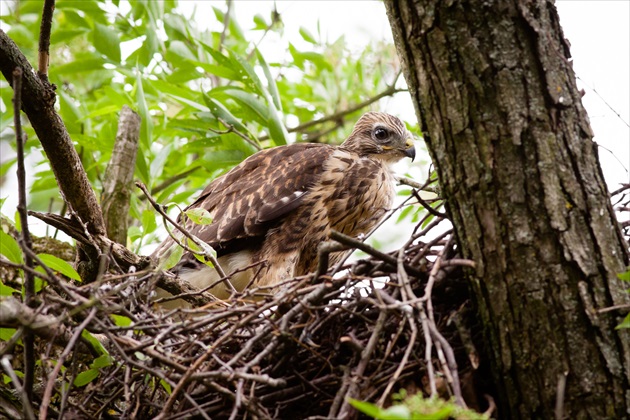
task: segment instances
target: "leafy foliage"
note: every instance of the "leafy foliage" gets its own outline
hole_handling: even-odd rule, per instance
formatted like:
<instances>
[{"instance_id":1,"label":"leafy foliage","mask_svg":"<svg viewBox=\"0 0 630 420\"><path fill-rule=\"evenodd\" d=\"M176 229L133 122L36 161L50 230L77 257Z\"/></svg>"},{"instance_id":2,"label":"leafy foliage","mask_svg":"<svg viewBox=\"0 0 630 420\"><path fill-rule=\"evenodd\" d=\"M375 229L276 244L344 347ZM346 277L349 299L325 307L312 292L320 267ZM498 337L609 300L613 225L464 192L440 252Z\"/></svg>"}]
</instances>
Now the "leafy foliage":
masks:
<instances>
[{"instance_id":1,"label":"leafy foliage","mask_svg":"<svg viewBox=\"0 0 630 420\"><path fill-rule=\"evenodd\" d=\"M396 403L385 409L371 403L355 400L350 400L350 404L358 410L376 419L383 420L438 420L447 419L470 420L485 420L490 417L484 414L480 414L472 410L466 409L459 406L452 401L446 401L439 398L424 398L421 393L409 396L408 397L403 389L400 394L393 395Z\"/></svg>"},{"instance_id":2,"label":"leafy foliage","mask_svg":"<svg viewBox=\"0 0 630 420\"><path fill-rule=\"evenodd\" d=\"M59 0L56 4L51 40L50 81L57 85L59 112L81 156L90 180L98 192L115 141L118 113L123 105L128 105L143 117L135 177L147 185L159 202L189 203L190 196L216 177L259 149L298 140L322 141L339 142L349 133L350 125L366 108L343 114L327 123L299 128L313 120L351 108L393 87L400 73L393 45L373 44L359 54L350 53L343 37L329 43L321 42L321 36L302 28L300 34L309 50L301 50L283 37L282 17L274 9L268 17L256 15L245 31L236 18L234 7L214 7L209 30L200 30L195 20L185 15L175 0L155 2L90 0L82 1ZM37 43L43 1L14 2L1 17L2 26L32 62L36 63ZM63 206L52 171L41 153L33 131L26 127L28 138L26 149L38 163L30 195L29 209L37 210L61 210ZM129 231L129 246L136 250L154 240L155 225L146 221L147 204L133 193L130 213L134 220ZM287 54L279 61L267 61L264 56L265 40L272 35L284 44ZM2 127L9 128L12 123L11 90L3 80L0 87L3 112ZM14 158L0 161L0 175L5 173L16 163ZM3 130L4 138L13 144L12 130Z\"/></svg>"}]
</instances>

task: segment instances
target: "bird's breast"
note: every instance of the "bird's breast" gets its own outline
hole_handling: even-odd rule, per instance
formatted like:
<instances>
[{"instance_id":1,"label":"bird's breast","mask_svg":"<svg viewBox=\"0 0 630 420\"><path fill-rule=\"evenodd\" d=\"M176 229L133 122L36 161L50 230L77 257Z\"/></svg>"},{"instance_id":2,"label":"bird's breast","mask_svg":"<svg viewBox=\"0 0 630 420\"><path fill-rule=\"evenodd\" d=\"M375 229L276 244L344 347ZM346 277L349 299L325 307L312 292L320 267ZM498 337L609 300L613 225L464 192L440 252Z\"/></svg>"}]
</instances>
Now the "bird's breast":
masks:
<instances>
[{"instance_id":1,"label":"bird's breast","mask_svg":"<svg viewBox=\"0 0 630 420\"><path fill-rule=\"evenodd\" d=\"M320 184L321 204L330 224L330 228L352 236L368 233L374 228L391 207L395 196L394 179L390 169L380 162L365 158L361 158L344 152L333 155L329 163L329 170L325 171Z\"/></svg>"}]
</instances>

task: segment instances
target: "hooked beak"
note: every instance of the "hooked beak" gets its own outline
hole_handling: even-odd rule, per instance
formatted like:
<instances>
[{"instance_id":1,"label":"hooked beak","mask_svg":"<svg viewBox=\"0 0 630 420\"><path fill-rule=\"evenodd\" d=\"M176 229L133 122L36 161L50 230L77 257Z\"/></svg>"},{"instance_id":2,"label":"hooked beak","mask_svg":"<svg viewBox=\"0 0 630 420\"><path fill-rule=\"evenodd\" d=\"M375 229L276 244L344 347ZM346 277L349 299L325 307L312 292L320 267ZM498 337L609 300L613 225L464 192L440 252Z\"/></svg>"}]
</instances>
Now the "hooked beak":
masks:
<instances>
[{"instance_id":1,"label":"hooked beak","mask_svg":"<svg viewBox=\"0 0 630 420\"><path fill-rule=\"evenodd\" d=\"M404 155L410 158L411 158L412 162L414 161L416 154L416 152L413 141L410 137L406 140L406 144L407 148L404 151Z\"/></svg>"}]
</instances>

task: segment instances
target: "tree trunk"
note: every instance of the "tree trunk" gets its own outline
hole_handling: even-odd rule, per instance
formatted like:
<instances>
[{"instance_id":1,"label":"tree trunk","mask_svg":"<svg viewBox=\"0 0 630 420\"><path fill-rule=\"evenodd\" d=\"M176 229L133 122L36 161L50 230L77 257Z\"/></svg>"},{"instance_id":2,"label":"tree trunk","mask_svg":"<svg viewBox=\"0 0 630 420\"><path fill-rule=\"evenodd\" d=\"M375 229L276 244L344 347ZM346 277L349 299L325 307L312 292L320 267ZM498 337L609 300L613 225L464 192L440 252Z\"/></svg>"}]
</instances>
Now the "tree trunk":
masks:
<instances>
[{"instance_id":1,"label":"tree trunk","mask_svg":"<svg viewBox=\"0 0 630 420\"><path fill-rule=\"evenodd\" d=\"M551 1L503 0L484 2L457 0L404 0L385 4L425 140L437 170L463 255L478 264L471 276L472 293L482 322L501 418L628 418L630 410L630 342L628 330L615 330L623 315L615 311L598 312L605 307L628 304L629 298L616 274L626 270L627 249L618 226L598 162L597 149L575 82L567 43L563 37L555 7Z\"/></svg>"}]
</instances>

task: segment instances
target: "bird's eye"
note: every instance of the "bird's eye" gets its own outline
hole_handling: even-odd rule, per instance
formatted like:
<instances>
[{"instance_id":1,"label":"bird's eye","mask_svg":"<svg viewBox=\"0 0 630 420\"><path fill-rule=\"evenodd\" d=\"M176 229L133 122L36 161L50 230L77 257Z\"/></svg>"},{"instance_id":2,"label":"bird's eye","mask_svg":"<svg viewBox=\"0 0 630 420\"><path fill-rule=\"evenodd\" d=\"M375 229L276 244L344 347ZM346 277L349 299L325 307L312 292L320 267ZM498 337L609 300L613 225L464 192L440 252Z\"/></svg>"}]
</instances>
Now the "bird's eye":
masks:
<instances>
[{"instance_id":1,"label":"bird's eye","mask_svg":"<svg viewBox=\"0 0 630 420\"><path fill-rule=\"evenodd\" d=\"M374 134L375 138L379 140L385 140L389 137L389 133L387 129L380 127L375 129Z\"/></svg>"}]
</instances>

